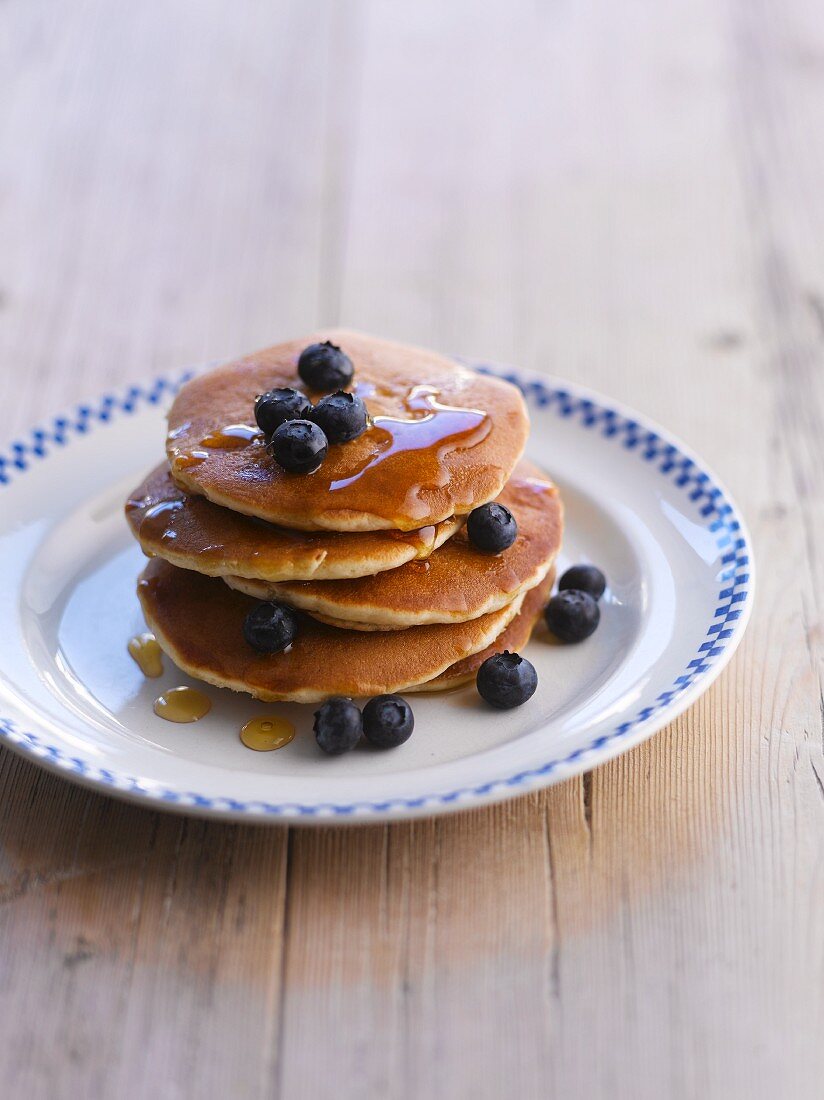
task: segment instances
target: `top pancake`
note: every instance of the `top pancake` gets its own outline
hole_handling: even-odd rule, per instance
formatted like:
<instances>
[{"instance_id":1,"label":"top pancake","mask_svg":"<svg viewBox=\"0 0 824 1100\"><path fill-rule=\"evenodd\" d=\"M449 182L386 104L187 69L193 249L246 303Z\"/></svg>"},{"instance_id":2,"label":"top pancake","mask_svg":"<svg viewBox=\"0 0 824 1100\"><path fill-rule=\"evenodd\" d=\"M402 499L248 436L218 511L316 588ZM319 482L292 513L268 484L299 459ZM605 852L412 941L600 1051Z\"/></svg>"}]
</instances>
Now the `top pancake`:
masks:
<instances>
[{"instance_id":1,"label":"top pancake","mask_svg":"<svg viewBox=\"0 0 824 1100\"><path fill-rule=\"evenodd\" d=\"M462 521L453 518L412 532L386 531L343 533L326 531L304 532L285 529L215 505L203 496L185 493L173 481L166 463L155 469L131 494L126 504L126 517L146 556L159 556L178 566L214 576L232 575L266 581L329 580L368 576L396 568L410 561L425 559L460 527Z\"/></svg>"},{"instance_id":2,"label":"top pancake","mask_svg":"<svg viewBox=\"0 0 824 1100\"><path fill-rule=\"evenodd\" d=\"M332 330L285 343L228 364L190 381L179 393L170 411L167 451L174 479L183 487L228 508L292 529L345 531L414 530L463 514L495 497L506 482L525 445L529 421L521 394L512 384L474 373L437 354L349 332ZM291 387L307 392L297 373L297 359L307 344L330 339L350 355L355 371L352 390L364 399L373 423L358 440L331 446L323 465L312 474L294 474L283 471L267 453L260 433L225 430L241 424L254 428L253 408L256 395L273 387ZM306 394L313 401L321 395Z\"/></svg>"}]
</instances>

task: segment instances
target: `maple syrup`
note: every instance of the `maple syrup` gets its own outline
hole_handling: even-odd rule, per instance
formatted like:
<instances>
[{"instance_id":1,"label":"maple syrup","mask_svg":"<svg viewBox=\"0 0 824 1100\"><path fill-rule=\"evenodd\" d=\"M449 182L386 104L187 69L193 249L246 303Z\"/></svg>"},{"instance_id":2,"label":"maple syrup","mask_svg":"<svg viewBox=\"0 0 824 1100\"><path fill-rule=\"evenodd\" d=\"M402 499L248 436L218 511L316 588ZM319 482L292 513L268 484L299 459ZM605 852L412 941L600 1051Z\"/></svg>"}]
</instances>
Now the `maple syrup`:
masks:
<instances>
[{"instance_id":1,"label":"maple syrup","mask_svg":"<svg viewBox=\"0 0 824 1100\"><path fill-rule=\"evenodd\" d=\"M416 554L416 560L422 560L428 558L434 549L437 530L435 525L430 525L413 532L406 533L409 540L413 542Z\"/></svg>"},{"instance_id":2,"label":"maple syrup","mask_svg":"<svg viewBox=\"0 0 824 1100\"><path fill-rule=\"evenodd\" d=\"M180 723L192 723L202 718L211 710L211 702L205 694L197 689L186 686L180 686L163 693L155 700L153 708L157 716L171 722Z\"/></svg>"},{"instance_id":3,"label":"maple syrup","mask_svg":"<svg viewBox=\"0 0 824 1100\"><path fill-rule=\"evenodd\" d=\"M162 651L154 635L148 631L135 636L129 640L127 647L129 653L140 669L144 676L151 678L157 678L163 674Z\"/></svg>"},{"instance_id":4,"label":"maple syrup","mask_svg":"<svg viewBox=\"0 0 824 1100\"><path fill-rule=\"evenodd\" d=\"M323 466L314 476L318 492L330 494L333 507L349 507L394 519L400 516L426 515L427 504L419 499L420 491L446 485L450 475L444 464L445 455L454 451L470 449L483 441L491 430L492 422L488 414L480 410L443 405L437 401L437 392L432 386L415 386L405 402L410 413L419 413L408 418L374 415L368 436L373 444L356 469L345 477L317 484L318 476L323 474Z\"/></svg>"},{"instance_id":5,"label":"maple syrup","mask_svg":"<svg viewBox=\"0 0 824 1100\"><path fill-rule=\"evenodd\" d=\"M163 542L175 540L174 518L182 511L184 502L180 500L168 500L159 502L145 511L140 523L140 533L142 537Z\"/></svg>"},{"instance_id":6,"label":"maple syrup","mask_svg":"<svg viewBox=\"0 0 824 1100\"><path fill-rule=\"evenodd\" d=\"M210 433L201 440L201 446L211 449L224 450L236 450L247 446L252 443L263 442L263 434L258 428L243 424L231 424Z\"/></svg>"},{"instance_id":7,"label":"maple syrup","mask_svg":"<svg viewBox=\"0 0 824 1100\"><path fill-rule=\"evenodd\" d=\"M275 715L265 715L251 720L244 725L240 732L240 739L245 746L256 751L273 751L283 747L294 739L296 731L294 725L282 717Z\"/></svg>"},{"instance_id":8,"label":"maple syrup","mask_svg":"<svg viewBox=\"0 0 824 1100\"><path fill-rule=\"evenodd\" d=\"M173 449L171 456L171 462L174 468L179 470L188 469L199 465L209 457L207 451L195 450L188 452L181 451L178 449Z\"/></svg>"}]
</instances>

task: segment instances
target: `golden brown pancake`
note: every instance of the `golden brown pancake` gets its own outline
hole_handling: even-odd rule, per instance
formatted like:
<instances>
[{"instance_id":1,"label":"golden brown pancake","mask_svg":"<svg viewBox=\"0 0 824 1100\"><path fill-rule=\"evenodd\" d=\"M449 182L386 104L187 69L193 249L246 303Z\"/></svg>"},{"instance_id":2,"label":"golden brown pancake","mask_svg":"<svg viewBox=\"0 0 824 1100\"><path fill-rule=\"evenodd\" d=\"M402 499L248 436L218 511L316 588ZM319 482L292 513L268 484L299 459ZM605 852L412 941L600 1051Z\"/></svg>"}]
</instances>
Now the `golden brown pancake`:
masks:
<instances>
[{"instance_id":1,"label":"golden brown pancake","mask_svg":"<svg viewBox=\"0 0 824 1100\"><path fill-rule=\"evenodd\" d=\"M522 460L497 499L513 513L518 524L518 537L512 546L499 554L486 553L471 546L465 527L424 561L408 563L375 576L347 580L271 583L227 576L228 584L260 599L279 599L326 622L351 629L375 629L394 630L427 624L469 621L509 604L518 593L533 588L545 576L560 548L563 522L562 504L556 487L532 464Z\"/></svg>"},{"instance_id":2,"label":"golden brown pancake","mask_svg":"<svg viewBox=\"0 0 824 1100\"><path fill-rule=\"evenodd\" d=\"M406 690L416 692L430 692L443 691L458 687L473 680L480 666L488 657L504 651L519 652L526 646L548 600L555 578L554 567L543 581L525 594L520 611L499 636L487 648L461 660L430 681Z\"/></svg>"},{"instance_id":3,"label":"golden brown pancake","mask_svg":"<svg viewBox=\"0 0 824 1100\"><path fill-rule=\"evenodd\" d=\"M299 634L287 652L262 656L246 644L241 630L244 618L256 601L217 580L189 570L178 569L160 558L151 559L137 585L146 621L164 650L181 669L195 677L215 685L249 693L265 701L314 702L335 694L362 696L398 691L435 678L448 667L489 645L518 613L523 597L519 596L507 607L467 623L414 627L404 631L377 634L342 630L321 623L307 616L301 617Z\"/></svg>"},{"instance_id":4,"label":"golden brown pancake","mask_svg":"<svg viewBox=\"0 0 824 1100\"><path fill-rule=\"evenodd\" d=\"M126 517L146 556L159 556L178 566L214 576L229 574L266 581L350 578L376 574L428 556L457 530L462 522L454 518L413 532L388 531L347 533L290 531L216 505L202 496L186 493L175 484L165 463L155 469L131 495L126 505Z\"/></svg>"},{"instance_id":5,"label":"golden brown pancake","mask_svg":"<svg viewBox=\"0 0 824 1100\"><path fill-rule=\"evenodd\" d=\"M195 378L181 389L170 411L167 453L175 480L188 491L204 495L217 504L289 528L303 530L363 531L389 529L414 530L463 514L498 495L520 456L528 433L528 419L521 393L511 384L473 372L437 354L345 331L326 331L267 349ZM284 472L267 453L263 438L254 427L253 408L256 394L277 386L305 390L297 374L298 355L308 344L327 339L341 346L355 364L354 389L365 401L373 423L358 440L331 446L323 465L311 475Z\"/></svg>"}]
</instances>

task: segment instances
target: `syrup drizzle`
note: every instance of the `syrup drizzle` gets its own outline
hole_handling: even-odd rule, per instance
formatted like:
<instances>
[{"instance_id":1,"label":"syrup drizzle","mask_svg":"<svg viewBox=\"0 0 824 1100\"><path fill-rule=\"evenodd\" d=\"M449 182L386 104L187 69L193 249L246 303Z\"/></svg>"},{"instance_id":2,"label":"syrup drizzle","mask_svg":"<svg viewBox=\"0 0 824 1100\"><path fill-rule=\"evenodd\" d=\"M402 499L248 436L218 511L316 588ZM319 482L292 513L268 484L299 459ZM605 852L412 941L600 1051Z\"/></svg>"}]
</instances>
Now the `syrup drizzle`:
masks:
<instances>
[{"instance_id":1,"label":"syrup drizzle","mask_svg":"<svg viewBox=\"0 0 824 1100\"><path fill-rule=\"evenodd\" d=\"M240 732L240 740L246 747L256 751L272 751L282 748L293 740L296 732L294 725L282 717L275 715L265 715L250 720L242 728Z\"/></svg>"},{"instance_id":2,"label":"syrup drizzle","mask_svg":"<svg viewBox=\"0 0 824 1100\"><path fill-rule=\"evenodd\" d=\"M212 449L223 450L234 450L243 448L252 443L263 443L263 434L258 428L243 424L231 424L208 434L201 441L201 446Z\"/></svg>"},{"instance_id":3,"label":"syrup drizzle","mask_svg":"<svg viewBox=\"0 0 824 1100\"><path fill-rule=\"evenodd\" d=\"M188 469L199 465L209 457L207 452L196 449L189 452L185 452L173 447L171 455L171 462L174 468L179 469Z\"/></svg>"},{"instance_id":4,"label":"syrup drizzle","mask_svg":"<svg viewBox=\"0 0 824 1100\"><path fill-rule=\"evenodd\" d=\"M140 523L140 533L143 537L164 542L173 541L176 537L176 532L174 528L174 520L182 511L184 502L180 500L168 500L159 502L148 509L143 516Z\"/></svg>"},{"instance_id":5,"label":"syrup drizzle","mask_svg":"<svg viewBox=\"0 0 824 1100\"><path fill-rule=\"evenodd\" d=\"M180 723L191 723L203 718L211 709L211 702L206 695L197 689L186 686L180 686L163 693L156 699L153 706L154 712L157 716L171 722Z\"/></svg>"},{"instance_id":6,"label":"syrup drizzle","mask_svg":"<svg viewBox=\"0 0 824 1100\"><path fill-rule=\"evenodd\" d=\"M414 536L416 548L416 560L423 560L429 557L433 550L436 537L436 526L430 525L409 534Z\"/></svg>"},{"instance_id":7,"label":"syrup drizzle","mask_svg":"<svg viewBox=\"0 0 824 1100\"><path fill-rule=\"evenodd\" d=\"M475 447L485 439L492 427L491 417L481 410L445 405L438 401L438 391L430 386L415 386L405 400L409 418L375 414L370 429L353 446L350 461L334 463L345 476L324 477L325 465L310 477L314 484L307 487L313 498L328 498L330 511L351 509L383 517L394 523L403 520L404 526L415 527L415 519L423 519L432 509L428 494L453 482L453 467L447 460L450 454ZM467 485L464 493L459 480L453 489L454 502L458 507L472 503L471 487Z\"/></svg>"},{"instance_id":8,"label":"syrup drizzle","mask_svg":"<svg viewBox=\"0 0 824 1100\"><path fill-rule=\"evenodd\" d=\"M239 423L229 425L211 432L200 441L199 447L186 452L174 446L170 453L171 464L174 469L183 470L197 466L209 458L209 450L237 450L252 445L261 445L264 441L263 434L255 427ZM180 427L170 434L170 441L178 438L184 430L188 430L189 424Z\"/></svg>"},{"instance_id":9,"label":"syrup drizzle","mask_svg":"<svg viewBox=\"0 0 824 1100\"><path fill-rule=\"evenodd\" d=\"M427 465L419 484L443 484L441 459L445 451L474 446L486 436L491 426L488 415L484 411L443 405L437 401L437 391L431 386L422 385L414 388L406 399L409 412L422 414L408 418L402 418L379 415L372 419L372 437L377 447L355 472L345 478L329 482L329 489L332 493L352 487L370 473L370 480L375 480L376 472L384 480L392 476L389 468L378 472L378 467L396 465L392 460L403 459L415 451L420 462Z\"/></svg>"},{"instance_id":10,"label":"syrup drizzle","mask_svg":"<svg viewBox=\"0 0 824 1100\"><path fill-rule=\"evenodd\" d=\"M135 636L128 641L127 648L129 653L140 669L144 676L148 678L157 678L163 674L162 651L154 635L148 631Z\"/></svg>"}]
</instances>

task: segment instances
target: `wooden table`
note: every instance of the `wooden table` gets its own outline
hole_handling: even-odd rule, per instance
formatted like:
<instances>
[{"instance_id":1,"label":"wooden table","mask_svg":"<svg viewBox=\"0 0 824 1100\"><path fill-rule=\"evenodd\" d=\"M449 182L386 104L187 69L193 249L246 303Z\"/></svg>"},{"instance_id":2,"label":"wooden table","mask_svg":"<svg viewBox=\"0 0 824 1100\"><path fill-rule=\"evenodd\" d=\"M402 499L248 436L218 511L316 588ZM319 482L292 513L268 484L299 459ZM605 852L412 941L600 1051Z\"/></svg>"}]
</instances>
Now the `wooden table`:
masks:
<instances>
[{"instance_id":1,"label":"wooden table","mask_svg":"<svg viewBox=\"0 0 824 1100\"><path fill-rule=\"evenodd\" d=\"M141 810L82 790L0 753L0 1075L3 1097L302 1097L737 1098L819 1098L824 1088L824 783L822 673L824 601L824 14L813 0L624 2L241 2L8 0L0 6L0 414L3 439L108 386L240 352L332 322L566 375L639 407L681 435L721 472L751 522L760 562L758 608L743 647L724 676L687 714L642 747L585 777L496 808L411 825L310 831L219 825Z\"/></svg>"}]
</instances>

